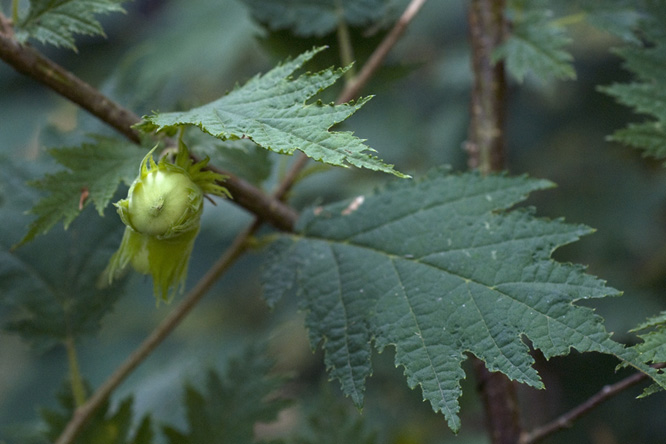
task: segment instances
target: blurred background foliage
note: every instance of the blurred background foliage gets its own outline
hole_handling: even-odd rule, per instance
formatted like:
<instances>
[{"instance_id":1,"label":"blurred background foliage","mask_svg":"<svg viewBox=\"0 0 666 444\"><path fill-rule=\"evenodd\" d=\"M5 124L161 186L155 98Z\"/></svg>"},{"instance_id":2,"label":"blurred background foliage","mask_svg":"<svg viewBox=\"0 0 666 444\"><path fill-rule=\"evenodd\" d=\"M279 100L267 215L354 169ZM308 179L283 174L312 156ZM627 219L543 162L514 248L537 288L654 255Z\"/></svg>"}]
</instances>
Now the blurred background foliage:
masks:
<instances>
[{"instance_id":1,"label":"blurred background foliage","mask_svg":"<svg viewBox=\"0 0 666 444\"><path fill-rule=\"evenodd\" d=\"M643 158L637 151L606 141L605 137L636 117L595 88L630 78L610 49L623 41L578 19L568 21L577 80L544 82L528 75L522 83L510 83L507 132L509 172L551 179L559 188L532 196L529 201L543 217L561 217L597 228L597 233L556 252L557 259L590 265L588 270L624 292L624 297L593 302L617 340L631 343L637 339L626 331L665 308L666 258L666 173L659 162ZM153 423L187 431L187 412L183 400L185 383L204 391L209 369L219 369L253 343L265 344L277 371L289 377L283 391L295 401L272 423L254 429L263 440L289 436L304 443L331 418L341 418L332 426L343 440L350 428L360 442L405 443L488 443L472 376L463 382L462 432L456 437L447 428L444 420L405 385L400 369L394 369L390 350L377 357L362 415L340 396L336 384L328 384L321 354L311 352L295 301L284 301L271 312L262 300L257 274L263 258L259 248L239 261L165 343L123 384L110 402L115 407L132 394L135 425L148 413ZM277 25L270 32L253 18L248 5L263 2L232 0L138 0L123 4L128 13L101 17L107 38L77 38L78 53L36 45L39 49L137 114L182 109L211 101L285 57L324 43L331 48L308 69L342 65L334 28L327 34L294 33ZM466 170L466 155L462 148L466 137L471 77L466 24L466 0L429 1L363 94L376 96L343 126L363 139L398 170L417 176L436 165L449 164L456 170ZM31 216L25 214L40 196L24 183L56 168L45 148L77 145L91 133L113 135L110 129L45 88L0 63L0 239L6 249L22 238ZM37 443L38 407L57 409L56 393L67 376L67 357L63 347L35 349L6 330L0 334L0 442ZM102 319L99 334L79 341L80 370L92 387L98 386L171 309L155 305L149 280L131 274L111 313ZM558 415L627 373L614 371L615 361L599 355L574 355L537 364L548 389L542 392L520 387L524 423L531 428ZM548 441L554 443L663 443L666 430L663 414L664 393L637 401L638 389L628 391ZM361 194L392 178L367 171L332 169L315 165L291 192L290 200L298 207ZM252 217L227 201L207 208L190 267L189 286L196 281ZM251 168L242 156L216 159L214 146L199 147L219 164L270 190L291 161L241 143L235 147L251 157ZM372 23L349 27L359 67L408 2L391 0ZM28 262L53 264L53 273L58 273L57 255L64 231L55 229L18 252ZM121 221L109 214L102 223L90 208L68 235L98 223L108 234L102 242L110 254L122 231ZM21 306L0 304L0 320L5 326L25 313ZM333 101L337 91L323 93L322 100ZM4 300L13 291L0 284ZM570 20L571 10L556 11ZM164 435L156 432L156 442L164 442ZM9 0L0 3L8 12Z\"/></svg>"}]
</instances>

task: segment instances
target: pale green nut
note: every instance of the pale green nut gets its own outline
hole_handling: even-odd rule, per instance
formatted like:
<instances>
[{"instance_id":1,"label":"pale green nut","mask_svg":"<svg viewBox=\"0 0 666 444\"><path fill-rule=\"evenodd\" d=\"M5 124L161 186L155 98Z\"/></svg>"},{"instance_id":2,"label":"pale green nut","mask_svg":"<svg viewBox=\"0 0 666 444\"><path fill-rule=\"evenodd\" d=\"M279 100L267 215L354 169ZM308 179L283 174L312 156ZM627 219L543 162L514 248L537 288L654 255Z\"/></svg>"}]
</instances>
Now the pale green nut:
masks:
<instances>
[{"instance_id":1,"label":"pale green nut","mask_svg":"<svg viewBox=\"0 0 666 444\"><path fill-rule=\"evenodd\" d=\"M186 277L189 260L199 228L205 194L229 196L227 190L215 183L224 179L220 174L202 170L208 160L193 164L185 147L181 146L174 164L162 159L157 165L152 156L155 147L142 159L139 175L128 190L128 197L115 203L119 215L126 227L119 249L111 258L104 275L109 284L130 264L139 273L150 274L153 279L155 296L168 302L178 290L182 290Z\"/></svg>"}]
</instances>

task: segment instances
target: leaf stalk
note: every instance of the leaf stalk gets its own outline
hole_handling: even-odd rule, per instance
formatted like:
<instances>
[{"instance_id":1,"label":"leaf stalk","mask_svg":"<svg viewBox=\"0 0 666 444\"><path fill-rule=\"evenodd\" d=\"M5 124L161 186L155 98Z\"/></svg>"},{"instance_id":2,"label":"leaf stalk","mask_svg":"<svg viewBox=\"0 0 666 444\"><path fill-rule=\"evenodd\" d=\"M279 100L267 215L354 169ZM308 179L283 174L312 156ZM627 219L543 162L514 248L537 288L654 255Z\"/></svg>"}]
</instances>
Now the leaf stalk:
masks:
<instances>
[{"instance_id":1,"label":"leaf stalk","mask_svg":"<svg viewBox=\"0 0 666 444\"><path fill-rule=\"evenodd\" d=\"M356 75L356 69L353 64L354 60L354 55L353 46L348 26L347 25L344 14L344 10L340 0L336 0L336 11L338 18L337 37L341 62L342 66L349 67L345 73L344 77L346 82L350 82Z\"/></svg>"},{"instance_id":2,"label":"leaf stalk","mask_svg":"<svg viewBox=\"0 0 666 444\"><path fill-rule=\"evenodd\" d=\"M69 334L63 343L66 349L69 367L69 374L70 382L73 398L77 407L82 406L86 401L86 391L80 371L74 338Z\"/></svg>"},{"instance_id":3,"label":"leaf stalk","mask_svg":"<svg viewBox=\"0 0 666 444\"><path fill-rule=\"evenodd\" d=\"M12 0L12 21L14 24L18 23L19 18L18 13L19 0Z\"/></svg>"}]
</instances>

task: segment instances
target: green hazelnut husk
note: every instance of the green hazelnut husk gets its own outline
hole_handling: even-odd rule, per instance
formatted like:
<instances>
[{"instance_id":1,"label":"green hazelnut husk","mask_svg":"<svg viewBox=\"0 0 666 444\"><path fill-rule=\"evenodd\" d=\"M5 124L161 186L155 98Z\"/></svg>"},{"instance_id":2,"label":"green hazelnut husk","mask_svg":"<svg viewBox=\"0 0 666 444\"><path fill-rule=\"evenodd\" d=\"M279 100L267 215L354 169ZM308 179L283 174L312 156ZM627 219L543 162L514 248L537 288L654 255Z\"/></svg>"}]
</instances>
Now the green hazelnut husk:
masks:
<instances>
[{"instance_id":1,"label":"green hazelnut husk","mask_svg":"<svg viewBox=\"0 0 666 444\"><path fill-rule=\"evenodd\" d=\"M160 300L168 301L184 287L189 260L199 228L205 193L229 197L227 190L216 183L225 178L219 174L202 170L208 160L193 164L185 147L182 143L174 163L170 163L164 157L156 164L153 158L154 147L142 160L138 176L130 187L127 197L114 204L126 228L119 249L111 258L104 275L108 283L121 274L130 263L137 272L152 275L155 296Z\"/></svg>"}]
</instances>

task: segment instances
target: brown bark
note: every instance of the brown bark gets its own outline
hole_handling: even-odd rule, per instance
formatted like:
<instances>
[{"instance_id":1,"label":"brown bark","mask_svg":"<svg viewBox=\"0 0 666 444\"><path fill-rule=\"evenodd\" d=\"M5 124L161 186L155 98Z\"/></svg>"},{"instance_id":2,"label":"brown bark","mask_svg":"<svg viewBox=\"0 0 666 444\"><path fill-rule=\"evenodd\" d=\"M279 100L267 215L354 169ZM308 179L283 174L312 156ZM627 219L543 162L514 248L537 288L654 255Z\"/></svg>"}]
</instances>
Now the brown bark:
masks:
<instances>
[{"instance_id":1,"label":"brown bark","mask_svg":"<svg viewBox=\"0 0 666 444\"><path fill-rule=\"evenodd\" d=\"M471 116L467 145L469 168L480 170L482 174L500 171L505 168L504 114L506 87L503 62L494 63L492 57L493 51L502 43L505 33L504 0L470 0L468 19L472 56L473 83L470 107ZM514 444L518 442L522 433L515 385L504 374L488 371L483 362L475 359L475 369L479 391L483 400L491 442L495 444Z\"/></svg>"},{"instance_id":2,"label":"brown bark","mask_svg":"<svg viewBox=\"0 0 666 444\"><path fill-rule=\"evenodd\" d=\"M504 124L504 108L506 89L504 66L502 62L493 63L492 56L494 50L503 41L505 33L504 0L471 0L468 15L469 30L472 55L472 67L474 76L470 108L471 118L466 146L470 168L479 170L485 174L494 171L499 171L505 168Z\"/></svg>"}]
</instances>

